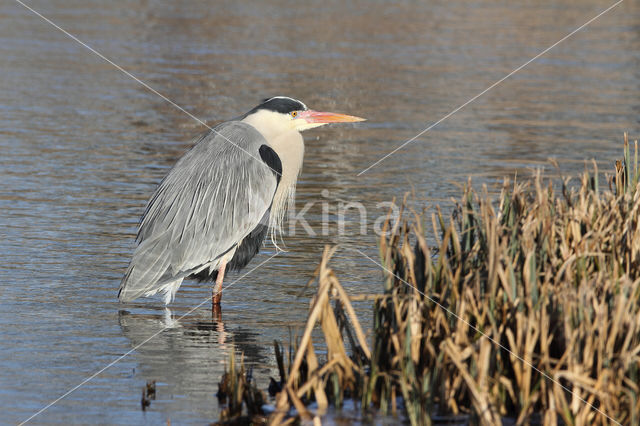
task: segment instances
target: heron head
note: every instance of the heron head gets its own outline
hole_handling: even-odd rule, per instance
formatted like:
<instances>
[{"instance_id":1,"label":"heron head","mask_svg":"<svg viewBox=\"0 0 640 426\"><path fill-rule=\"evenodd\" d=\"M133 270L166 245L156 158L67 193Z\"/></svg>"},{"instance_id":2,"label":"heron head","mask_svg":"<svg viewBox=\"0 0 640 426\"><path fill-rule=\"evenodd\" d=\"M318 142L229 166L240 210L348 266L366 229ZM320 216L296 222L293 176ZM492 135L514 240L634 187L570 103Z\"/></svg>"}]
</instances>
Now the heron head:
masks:
<instances>
[{"instance_id":1,"label":"heron head","mask_svg":"<svg viewBox=\"0 0 640 426\"><path fill-rule=\"evenodd\" d=\"M295 99L283 96L277 96L263 100L261 104L257 106L245 115L244 121L248 122L261 131L268 130L268 133L284 133L293 130L302 131L332 123L365 121L365 119L358 117L348 115L329 112L323 112L311 110L302 102Z\"/></svg>"}]
</instances>

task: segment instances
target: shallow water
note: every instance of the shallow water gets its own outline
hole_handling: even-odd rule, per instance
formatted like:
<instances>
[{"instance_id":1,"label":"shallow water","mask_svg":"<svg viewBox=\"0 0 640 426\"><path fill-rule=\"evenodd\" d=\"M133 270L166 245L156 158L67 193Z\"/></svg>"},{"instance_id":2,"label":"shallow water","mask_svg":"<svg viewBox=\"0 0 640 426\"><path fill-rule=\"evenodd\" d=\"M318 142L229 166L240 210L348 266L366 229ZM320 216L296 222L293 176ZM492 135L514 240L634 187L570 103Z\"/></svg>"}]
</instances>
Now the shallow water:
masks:
<instances>
[{"instance_id":1,"label":"shallow water","mask_svg":"<svg viewBox=\"0 0 640 426\"><path fill-rule=\"evenodd\" d=\"M640 9L637 2L626 2L360 177L356 174L613 3L590 1L528 1L518 5L498 1L374 2L289 2L255 3L190 1L181 5L157 1L107 3L88 1L32 1L29 4L209 124L237 116L268 95L284 94L299 98L315 109L340 111L369 118L365 123L308 131L305 165L298 187L297 210L312 202L306 217L317 236L309 236L301 228L284 239L289 248L224 291L222 324L211 319L208 288L185 282L169 313L157 299L124 306L116 302L116 289L132 252L136 222L156 184L204 127L14 2L0 3L0 178L0 422L21 422L124 354L132 352L35 418L34 422L51 423L201 423L217 419L219 408L214 396L229 350L242 351L264 388L275 371L272 340L285 341L302 326L312 289L303 290L326 242L337 240L357 246L376 258L376 236L370 231L376 218L387 211L381 204L413 187L421 204L448 203L468 176L494 190L505 175L529 176L533 168L548 167L547 158L556 157L566 174L578 172L594 157L605 171L620 154L622 131L640 136ZM378 292L381 274L374 264L352 251L342 250L334 263L350 292ZM360 236L356 212L349 213L348 236L338 237L335 223L322 233L322 202L335 209L339 200L362 202L367 209L368 233ZM147 380L157 380L157 398L145 413L140 410L140 391ZM269 244L245 271L267 260L275 251ZM181 320L175 319L202 305Z\"/></svg>"}]
</instances>

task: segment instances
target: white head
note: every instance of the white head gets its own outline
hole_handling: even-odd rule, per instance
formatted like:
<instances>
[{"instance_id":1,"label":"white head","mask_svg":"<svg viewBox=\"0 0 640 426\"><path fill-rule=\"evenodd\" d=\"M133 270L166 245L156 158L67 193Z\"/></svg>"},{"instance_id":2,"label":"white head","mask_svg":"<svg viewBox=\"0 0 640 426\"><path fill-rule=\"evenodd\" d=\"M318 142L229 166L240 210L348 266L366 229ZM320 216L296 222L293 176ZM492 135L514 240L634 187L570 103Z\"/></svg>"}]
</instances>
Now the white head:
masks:
<instances>
[{"instance_id":1,"label":"white head","mask_svg":"<svg viewBox=\"0 0 640 426\"><path fill-rule=\"evenodd\" d=\"M249 123L262 133L265 138L269 141L293 130L299 132L332 123L365 121L358 117L341 114L326 112L322 112L311 110L302 102L285 96L278 96L266 99L260 104L243 116L242 121Z\"/></svg>"}]
</instances>

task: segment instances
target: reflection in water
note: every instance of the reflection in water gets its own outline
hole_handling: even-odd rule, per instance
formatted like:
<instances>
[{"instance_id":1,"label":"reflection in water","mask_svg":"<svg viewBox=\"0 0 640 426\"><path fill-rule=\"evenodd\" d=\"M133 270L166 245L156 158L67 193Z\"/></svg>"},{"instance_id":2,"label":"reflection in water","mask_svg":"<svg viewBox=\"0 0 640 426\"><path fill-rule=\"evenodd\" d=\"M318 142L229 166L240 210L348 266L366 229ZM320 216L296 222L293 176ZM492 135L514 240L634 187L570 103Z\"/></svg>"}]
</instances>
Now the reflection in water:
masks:
<instances>
[{"instance_id":1,"label":"reflection in water","mask_svg":"<svg viewBox=\"0 0 640 426\"><path fill-rule=\"evenodd\" d=\"M273 362L267 353L272 349L258 341L259 333L240 326L232 325L226 326L222 319L222 313L211 313L210 319L203 316L181 318L166 308L162 311L159 307L156 313L149 312L133 313L127 310L120 310L118 314L118 322L124 335L136 353L136 357L145 360L140 365L137 373L157 382L158 391L154 406L165 404L172 407L174 395L199 395L199 405L189 408L204 416L215 416L217 401L214 397L218 389L218 385L231 351L244 355L245 364L251 368ZM148 345L152 337L153 343Z\"/></svg>"},{"instance_id":2,"label":"reflection in water","mask_svg":"<svg viewBox=\"0 0 640 426\"><path fill-rule=\"evenodd\" d=\"M269 376L276 376L272 340L284 342L302 326L312 289L300 292L315 267L324 243L338 239L374 255L376 236L359 234L357 224L347 230L354 235L340 239L334 224L322 235L322 202L325 198L363 202L371 221L384 211L377 206L410 188L426 203L450 199L469 175L493 191L506 172L524 176L556 156L566 174L582 170L585 160L597 158L603 171L618 154L622 131L639 135L640 87L639 3L626 2L359 178L357 173L602 10L602 2L557 0L513 4L500 1L364 2L325 1L322 8L307 2L244 3L233 0L216 2L125 1L125 5L91 1L62 0L54 4L36 2L32 5L209 124L232 118L268 95L290 95L317 109L350 112L369 119L357 127L330 128L307 133L305 163L298 187L297 210L314 201L306 217L316 236L308 236L301 228L284 239L289 249L224 292L222 319L212 318L208 304L177 320L210 296L210 288L185 281L167 318L162 304L154 300L123 306L116 302L117 287L132 252L136 223L157 183L203 129L200 125L12 2L0 3L3 24L0 29L0 279L0 406L12 408L2 420L17 424L169 324L168 328L41 415L40 422L129 424L177 422L201 424L216 418L218 410L214 395L230 349L243 352L258 381L266 386ZM352 292L378 291L381 273L371 263L343 250L334 259L343 284ZM158 380L157 399L144 414L140 409L140 389L147 380ZM274 253L268 245L253 266Z\"/></svg>"},{"instance_id":3,"label":"reflection in water","mask_svg":"<svg viewBox=\"0 0 640 426\"><path fill-rule=\"evenodd\" d=\"M225 325L222 312L211 312L211 319L176 316L170 308L164 308L163 313L140 313L134 314L126 310L120 310L118 314L118 322L122 330L123 335L130 341L131 346L141 353L146 352L145 344L150 337L160 333L165 334L154 347L151 351L164 352L161 347L184 350L184 354L175 357L168 357L162 361L174 363L177 368L182 368L177 360L188 358L187 352L191 349L195 351L194 359L198 357L198 347L215 348L215 362L225 361L232 349L245 355L245 363L261 365L270 359L264 352L271 352L271 348L257 343L260 333L241 326L231 325L229 330ZM167 371L167 365L159 364L157 368L157 372ZM167 349L166 353L173 353Z\"/></svg>"}]
</instances>

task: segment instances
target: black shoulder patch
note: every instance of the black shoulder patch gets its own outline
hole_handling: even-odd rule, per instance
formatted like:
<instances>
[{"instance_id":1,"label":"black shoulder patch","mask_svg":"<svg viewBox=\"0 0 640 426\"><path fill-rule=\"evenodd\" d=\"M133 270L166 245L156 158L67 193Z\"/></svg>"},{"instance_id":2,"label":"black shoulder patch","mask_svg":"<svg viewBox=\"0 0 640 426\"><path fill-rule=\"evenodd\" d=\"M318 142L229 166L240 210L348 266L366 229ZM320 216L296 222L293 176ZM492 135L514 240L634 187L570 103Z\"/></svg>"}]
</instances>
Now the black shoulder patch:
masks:
<instances>
[{"instance_id":1,"label":"black shoulder patch","mask_svg":"<svg viewBox=\"0 0 640 426\"><path fill-rule=\"evenodd\" d=\"M279 184L281 178L282 172L282 165L281 161L279 157L272 148L265 144L262 144L259 149L260 157L268 167L269 166L274 173L278 184Z\"/></svg>"}]
</instances>

